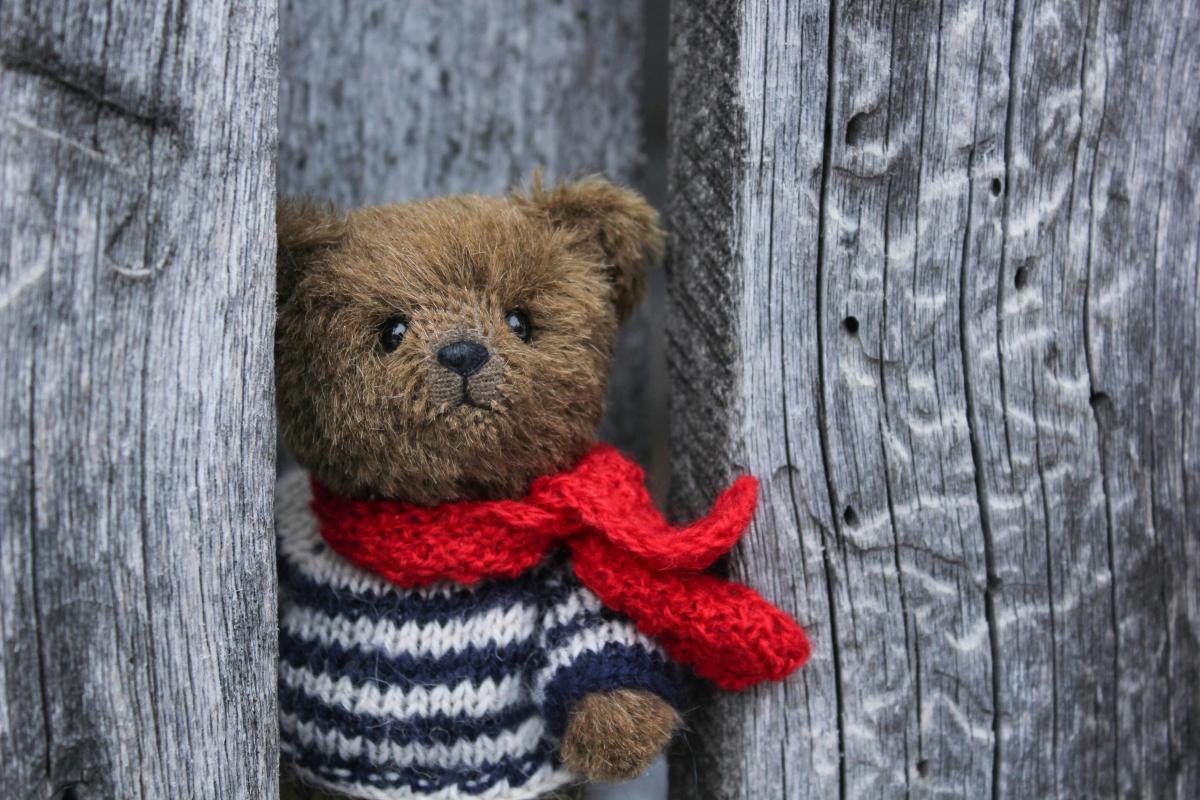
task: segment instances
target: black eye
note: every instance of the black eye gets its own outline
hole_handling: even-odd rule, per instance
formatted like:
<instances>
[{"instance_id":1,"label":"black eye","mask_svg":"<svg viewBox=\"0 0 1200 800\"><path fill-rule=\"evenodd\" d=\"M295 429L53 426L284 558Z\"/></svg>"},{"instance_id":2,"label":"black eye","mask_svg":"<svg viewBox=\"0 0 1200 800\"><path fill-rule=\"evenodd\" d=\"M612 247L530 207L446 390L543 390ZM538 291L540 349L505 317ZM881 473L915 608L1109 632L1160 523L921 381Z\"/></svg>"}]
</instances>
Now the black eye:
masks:
<instances>
[{"instance_id":1,"label":"black eye","mask_svg":"<svg viewBox=\"0 0 1200 800\"><path fill-rule=\"evenodd\" d=\"M385 352L393 352L401 343L408 329L408 319L402 315L388 320L380 327L380 341Z\"/></svg>"},{"instance_id":2,"label":"black eye","mask_svg":"<svg viewBox=\"0 0 1200 800\"><path fill-rule=\"evenodd\" d=\"M524 312L520 310L510 310L506 316L506 321L508 326L512 332L525 342L529 342L532 335L532 327L528 315Z\"/></svg>"}]
</instances>

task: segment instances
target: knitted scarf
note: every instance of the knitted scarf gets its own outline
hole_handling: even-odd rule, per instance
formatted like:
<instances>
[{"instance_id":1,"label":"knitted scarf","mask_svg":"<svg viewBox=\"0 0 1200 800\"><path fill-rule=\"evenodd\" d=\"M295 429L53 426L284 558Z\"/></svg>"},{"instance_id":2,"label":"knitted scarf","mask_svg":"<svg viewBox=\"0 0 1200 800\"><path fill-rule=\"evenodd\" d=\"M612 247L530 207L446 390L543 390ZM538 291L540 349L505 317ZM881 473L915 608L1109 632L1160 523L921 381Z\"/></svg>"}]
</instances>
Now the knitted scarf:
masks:
<instances>
[{"instance_id":1,"label":"knitted scarf","mask_svg":"<svg viewBox=\"0 0 1200 800\"><path fill-rule=\"evenodd\" d=\"M537 479L521 500L463 501L425 507L382 500L351 500L334 495L314 481L312 507L320 523L321 534L332 549L356 565L402 587L414 588L445 580L469 585L488 578L512 578L540 563L559 544L569 547L576 576L608 607L629 617L642 632L657 639L672 658L725 689L739 690L765 680L780 680L806 662L811 648L803 630L792 617L767 602L751 588L701 572L735 544L749 524L755 508L757 480L743 475L717 499L709 515L684 528L672 528L655 508L646 489L642 469L609 446L598 445L570 470Z\"/></svg>"}]
</instances>

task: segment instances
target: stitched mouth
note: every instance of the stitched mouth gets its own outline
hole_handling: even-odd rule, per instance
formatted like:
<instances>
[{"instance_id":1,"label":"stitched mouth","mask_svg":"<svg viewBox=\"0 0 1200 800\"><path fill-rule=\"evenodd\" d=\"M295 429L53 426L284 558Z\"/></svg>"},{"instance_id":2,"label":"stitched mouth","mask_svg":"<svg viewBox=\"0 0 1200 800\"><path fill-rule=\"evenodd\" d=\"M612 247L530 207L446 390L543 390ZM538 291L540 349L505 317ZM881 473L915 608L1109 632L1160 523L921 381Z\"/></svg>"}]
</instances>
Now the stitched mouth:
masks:
<instances>
[{"instance_id":1,"label":"stitched mouth","mask_svg":"<svg viewBox=\"0 0 1200 800\"><path fill-rule=\"evenodd\" d=\"M481 403L471 396L467 378L463 378L461 396L458 402L453 408L457 408L465 406L491 412L496 414L496 409L488 404Z\"/></svg>"}]
</instances>

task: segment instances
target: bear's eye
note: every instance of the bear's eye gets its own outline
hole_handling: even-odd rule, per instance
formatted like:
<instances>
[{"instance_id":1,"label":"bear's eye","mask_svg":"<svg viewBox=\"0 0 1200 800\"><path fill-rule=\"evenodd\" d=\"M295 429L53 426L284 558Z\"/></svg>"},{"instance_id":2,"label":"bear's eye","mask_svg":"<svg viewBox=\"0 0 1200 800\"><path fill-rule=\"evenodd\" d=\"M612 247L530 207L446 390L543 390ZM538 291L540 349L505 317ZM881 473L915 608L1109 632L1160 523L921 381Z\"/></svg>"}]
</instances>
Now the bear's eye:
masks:
<instances>
[{"instance_id":1,"label":"bear's eye","mask_svg":"<svg viewBox=\"0 0 1200 800\"><path fill-rule=\"evenodd\" d=\"M529 342L532 335L532 326L528 316L524 311L518 310L512 310L507 312L506 319L507 324L511 331L520 338L523 342Z\"/></svg>"},{"instance_id":2,"label":"bear's eye","mask_svg":"<svg viewBox=\"0 0 1200 800\"><path fill-rule=\"evenodd\" d=\"M380 341L385 352L392 353L400 344L408 330L408 319L402 315L388 319L380 328Z\"/></svg>"}]
</instances>

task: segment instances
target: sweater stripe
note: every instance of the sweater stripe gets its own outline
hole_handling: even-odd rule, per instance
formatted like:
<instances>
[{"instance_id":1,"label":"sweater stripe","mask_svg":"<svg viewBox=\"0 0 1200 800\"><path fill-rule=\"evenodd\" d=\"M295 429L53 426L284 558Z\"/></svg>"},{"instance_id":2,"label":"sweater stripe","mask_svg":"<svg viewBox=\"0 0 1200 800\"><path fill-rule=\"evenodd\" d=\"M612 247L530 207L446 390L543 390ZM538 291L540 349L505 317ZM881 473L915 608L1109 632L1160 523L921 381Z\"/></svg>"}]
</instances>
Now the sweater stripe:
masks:
<instances>
[{"instance_id":1,"label":"sweater stripe","mask_svg":"<svg viewBox=\"0 0 1200 800\"><path fill-rule=\"evenodd\" d=\"M336 678L326 673L316 673L305 668L281 663L279 673L282 688L296 689L328 706L345 709L355 714L369 715L381 718L408 719L431 716L440 713L453 717L463 716L478 718L503 711L524 701L528 691L520 674L505 676L497 681L488 679L478 683L469 680L453 685L415 686L406 688L385 686L377 682L354 683L347 675Z\"/></svg>"},{"instance_id":2,"label":"sweater stripe","mask_svg":"<svg viewBox=\"0 0 1200 800\"><path fill-rule=\"evenodd\" d=\"M280 706L303 722L310 722L325 728L335 728L348 736L359 736L375 742L391 741L400 744L411 742L428 745L452 743L459 739L470 739L486 736L496 737L534 717L539 716L539 708L527 700L510 706L494 714L479 716L438 712L406 719L397 719L329 705L298 690L281 687L280 694Z\"/></svg>"},{"instance_id":3,"label":"sweater stripe","mask_svg":"<svg viewBox=\"0 0 1200 800\"><path fill-rule=\"evenodd\" d=\"M312 671L357 676L359 681L404 687L425 686L448 683L456 684L469 680L477 684L489 679L497 681L512 673L512 665L527 660L536 650L536 641L530 640L501 646L494 644L449 653L439 658L407 655L388 656L374 649L347 648L335 643L316 648L285 631L280 632L279 652L282 663Z\"/></svg>"},{"instance_id":4,"label":"sweater stripe","mask_svg":"<svg viewBox=\"0 0 1200 800\"><path fill-rule=\"evenodd\" d=\"M544 613L537 603L518 602L510 606L487 607L469 617L424 621L410 620L400 623L384 618L325 613L308 605L290 604L281 613L280 626L289 635L310 644L322 646L337 645L343 648L367 647L388 656L406 655L439 658L450 653L492 645L505 646L529 640L544 628L539 619L551 620L560 626L555 632L598 617L595 611L579 615L585 590L577 589L567 593L566 598L549 612Z\"/></svg>"},{"instance_id":5,"label":"sweater stripe","mask_svg":"<svg viewBox=\"0 0 1200 800\"><path fill-rule=\"evenodd\" d=\"M413 590L413 596L397 596L391 586L387 595L371 590L355 592L316 581L285 559L280 558L278 564L281 592L287 595L290 602L332 615L339 614L352 619L365 618L373 620L387 619L397 624L409 622L446 622L459 618L466 612L477 614L494 608L510 606L523 601L534 600L543 608L562 601L577 588L559 581L549 582L546 571L534 570L510 581L486 582L474 587L459 587L455 590ZM327 558L339 558L328 550Z\"/></svg>"},{"instance_id":6,"label":"sweater stripe","mask_svg":"<svg viewBox=\"0 0 1200 800\"><path fill-rule=\"evenodd\" d=\"M324 777L335 779L353 778L358 781L379 787L404 788L428 793L452 787L475 793L489 789L501 781L507 781L510 786L521 786L552 757L556 744L543 738L532 752L520 756L503 758L489 765L486 772L469 769L457 769L444 766L437 770L420 767L401 767L394 765L382 768L370 761L359 758L323 754L286 740L280 745L284 754L303 763L305 767Z\"/></svg>"},{"instance_id":7,"label":"sweater stripe","mask_svg":"<svg viewBox=\"0 0 1200 800\"><path fill-rule=\"evenodd\" d=\"M449 743L426 744L409 740L398 742L386 737L381 742L361 735L347 735L336 727L326 727L303 720L296 714L284 713L280 717L280 727L290 741L326 756L361 759L378 767L401 766L432 767L487 767L506 758L518 758L534 752L543 738L545 722L539 715L532 715L516 726L494 735L482 734L474 738L461 738Z\"/></svg>"},{"instance_id":8,"label":"sweater stripe","mask_svg":"<svg viewBox=\"0 0 1200 800\"><path fill-rule=\"evenodd\" d=\"M348 796L368 800L525 800L540 797L548 792L578 780L573 774L554 763L546 763L519 785L512 784L507 780L501 780L489 788L481 791L467 791L456 785L430 792L407 788L381 787L371 783L356 781L346 776L327 778L314 771L298 765L294 758L292 770L305 782ZM289 756L288 748L282 747L283 756Z\"/></svg>"},{"instance_id":9,"label":"sweater stripe","mask_svg":"<svg viewBox=\"0 0 1200 800\"><path fill-rule=\"evenodd\" d=\"M373 650L388 656L406 655L439 658L451 653L491 645L505 646L525 641L533 637L538 629L536 622L540 610L534 605L519 603L509 607L498 607L470 617L424 624L412 621L398 625L390 620L351 619L340 614L332 616L298 605L289 607L281 616L280 626L289 634L308 643L323 646L336 644L344 648L359 646L366 641Z\"/></svg>"}]
</instances>

